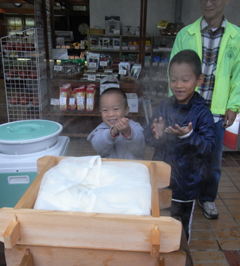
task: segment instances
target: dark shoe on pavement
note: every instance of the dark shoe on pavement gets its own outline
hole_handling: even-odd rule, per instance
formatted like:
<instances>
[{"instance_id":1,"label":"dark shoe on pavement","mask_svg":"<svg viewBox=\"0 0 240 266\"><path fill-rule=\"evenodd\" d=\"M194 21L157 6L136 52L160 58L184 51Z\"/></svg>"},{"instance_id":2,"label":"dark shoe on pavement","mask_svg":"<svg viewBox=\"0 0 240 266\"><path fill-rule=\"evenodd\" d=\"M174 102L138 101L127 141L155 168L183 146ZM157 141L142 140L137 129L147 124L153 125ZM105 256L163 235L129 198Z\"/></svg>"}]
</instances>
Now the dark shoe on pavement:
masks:
<instances>
[{"instance_id":1,"label":"dark shoe on pavement","mask_svg":"<svg viewBox=\"0 0 240 266\"><path fill-rule=\"evenodd\" d=\"M219 215L219 213L216 207L214 202L207 202L201 203L198 198L198 205L203 209L204 213L205 216L209 219L217 219Z\"/></svg>"}]
</instances>

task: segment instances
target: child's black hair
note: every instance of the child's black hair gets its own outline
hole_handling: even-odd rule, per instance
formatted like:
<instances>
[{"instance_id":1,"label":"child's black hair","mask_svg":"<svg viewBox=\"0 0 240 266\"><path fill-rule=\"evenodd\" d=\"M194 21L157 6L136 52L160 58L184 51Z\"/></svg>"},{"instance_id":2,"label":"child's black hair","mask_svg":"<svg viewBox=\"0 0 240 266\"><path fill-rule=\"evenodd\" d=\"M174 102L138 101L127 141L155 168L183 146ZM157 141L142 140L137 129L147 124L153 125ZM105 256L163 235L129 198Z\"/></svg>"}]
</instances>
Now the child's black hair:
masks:
<instances>
[{"instance_id":1,"label":"child's black hair","mask_svg":"<svg viewBox=\"0 0 240 266\"><path fill-rule=\"evenodd\" d=\"M103 91L104 92L100 95L100 99L101 101L101 97L104 95L113 94L117 94L121 96L122 96L124 103L126 109L128 106L127 96L126 96L125 92L121 89L120 88L116 88L112 87L113 88L109 88Z\"/></svg>"},{"instance_id":2,"label":"child's black hair","mask_svg":"<svg viewBox=\"0 0 240 266\"><path fill-rule=\"evenodd\" d=\"M170 69L173 63L179 63L177 64L185 63L189 64L193 69L193 71L197 79L202 73L202 64L200 59L198 55L194 50L186 49L184 50L183 50L174 55L170 62L169 69L169 73L170 71Z\"/></svg>"}]
</instances>

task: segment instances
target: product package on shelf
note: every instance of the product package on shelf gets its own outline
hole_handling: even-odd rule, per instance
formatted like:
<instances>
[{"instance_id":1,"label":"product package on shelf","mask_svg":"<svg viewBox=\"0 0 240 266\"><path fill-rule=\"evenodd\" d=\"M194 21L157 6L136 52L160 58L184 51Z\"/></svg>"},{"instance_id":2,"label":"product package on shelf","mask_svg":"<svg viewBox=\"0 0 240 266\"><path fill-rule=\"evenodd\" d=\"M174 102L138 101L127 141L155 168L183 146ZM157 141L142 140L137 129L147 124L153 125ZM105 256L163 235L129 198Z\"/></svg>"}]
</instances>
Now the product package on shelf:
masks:
<instances>
[{"instance_id":1,"label":"product package on shelf","mask_svg":"<svg viewBox=\"0 0 240 266\"><path fill-rule=\"evenodd\" d=\"M118 16L105 16L105 34L108 35L108 34L111 35L120 35L120 17Z\"/></svg>"},{"instance_id":2,"label":"product package on shelf","mask_svg":"<svg viewBox=\"0 0 240 266\"><path fill-rule=\"evenodd\" d=\"M119 50L120 48L120 38L113 38L113 49L115 50Z\"/></svg>"},{"instance_id":3,"label":"product package on shelf","mask_svg":"<svg viewBox=\"0 0 240 266\"><path fill-rule=\"evenodd\" d=\"M151 50L151 41L147 40L145 46L145 50L146 52L150 52Z\"/></svg>"},{"instance_id":4,"label":"product package on shelf","mask_svg":"<svg viewBox=\"0 0 240 266\"><path fill-rule=\"evenodd\" d=\"M74 80L78 80L83 76L84 66L85 60L80 58L81 59L77 59L61 60L61 65L54 65L53 74L55 79L61 79Z\"/></svg>"},{"instance_id":5,"label":"product package on shelf","mask_svg":"<svg viewBox=\"0 0 240 266\"><path fill-rule=\"evenodd\" d=\"M112 60L110 55L108 54L100 54L100 64L99 62L100 68L110 67L111 63Z\"/></svg>"},{"instance_id":6,"label":"product package on shelf","mask_svg":"<svg viewBox=\"0 0 240 266\"><path fill-rule=\"evenodd\" d=\"M136 93L126 93L128 104L129 108L129 112L132 113L138 113L138 97Z\"/></svg>"},{"instance_id":7,"label":"product package on shelf","mask_svg":"<svg viewBox=\"0 0 240 266\"><path fill-rule=\"evenodd\" d=\"M160 34L163 36L176 36L179 31L185 26L184 24L180 22L178 23L174 23L168 22L166 27L161 27L163 28L157 27L160 28Z\"/></svg>"},{"instance_id":8,"label":"product package on shelf","mask_svg":"<svg viewBox=\"0 0 240 266\"><path fill-rule=\"evenodd\" d=\"M76 108L76 95L74 90L73 90L70 95L68 102L68 109L73 110L77 109Z\"/></svg>"},{"instance_id":9,"label":"product package on shelf","mask_svg":"<svg viewBox=\"0 0 240 266\"><path fill-rule=\"evenodd\" d=\"M68 104L69 98L71 94L72 88L71 84L66 84L61 87L60 87L59 91L60 89L59 98L59 106L60 110L65 111L67 110L68 106Z\"/></svg>"},{"instance_id":10,"label":"product package on shelf","mask_svg":"<svg viewBox=\"0 0 240 266\"><path fill-rule=\"evenodd\" d=\"M120 88L120 85L118 79L113 75L109 75L105 77L100 80L100 96L103 92L104 91L109 88Z\"/></svg>"},{"instance_id":11,"label":"product package on shelf","mask_svg":"<svg viewBox=\"0 0 240 266\"><path fill-rule=\"evenodd\" d=\"M120 62L118 66L119 68L119 74L122 76L120 77L128 76L130 71L131 66L130 62Z\"/></svg>"},{"instance_id":12,"label":"product package on shelf","mask_svg":"<svg viewBox=\"0 0 240 266\"><path fill-rule=\"evenodd\" d=\"M86 90L86 85L83 85L79 87L74 89L76 100L77 110L81 112L84 112L85 111L86 101L86 96L85 98Z\"/></svg>"},{"instance_id":13,"label":"product package on shelf","mask_svg":"<svg viewBox=\"0 0 240 266\"><path fill-rule=\"evenodd\" d=\"M89 112L93 112L94 110L95 97L96 89L96 85L94 84L89 84L88 86L87 84L86 93L86 111Z\"/></svg>"},{"instance_id":14,"label":"product package on shelf","mask_svg":"<svg viewBox=\"0 0 240 266\"><path fill-rule=\"evenodd\" d=\"M130 76L135 79L138 79L139 76L142 68L141 65L142 64L134 64L131 69Z\"/></svg>"},{"instance_id":15,"label":"product package on shelf","mask_svg":"<svg viewBox=\"0 0 240 266\"><path fill-rule=\"evenodd\" d=\"M98 39L95 37L90 37L90 49L96 49L96 48L98 44Z\"/></svg>"},{"instance_id":16,"label":"product package on shelf","mask_svg":"<svg viewBox=\"0 0 240 266\"><path fill-rule=\"evenodd\" d=\"M100 58L100 54L94 53L88 53L87 56L87 67L90 69L98 69L99 67Z\"/></svg>"},{"instance_id":17,"label":"product package on shelf","mask_svg":"<svg viewBox=\"0 0 240 266\"><path fill-rule=\"evenodd\" d=\"M166 29L167 25L168 25L169 21L164 20L160 20L158 24L157 23L157 28L162 29Z\"/></svg>"}]
</instances>

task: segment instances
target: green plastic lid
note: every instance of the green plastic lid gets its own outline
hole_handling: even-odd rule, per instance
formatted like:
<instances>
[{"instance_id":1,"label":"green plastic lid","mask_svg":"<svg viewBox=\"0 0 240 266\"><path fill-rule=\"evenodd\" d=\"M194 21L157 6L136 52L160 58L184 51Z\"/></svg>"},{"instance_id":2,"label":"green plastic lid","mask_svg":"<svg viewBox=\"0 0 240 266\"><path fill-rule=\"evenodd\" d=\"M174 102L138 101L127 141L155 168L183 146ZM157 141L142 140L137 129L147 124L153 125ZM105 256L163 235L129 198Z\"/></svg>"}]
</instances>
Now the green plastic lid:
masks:
<instances>
[{"instance_id":1,"label":"green plastic lid","mask_svg":"<svg viewBox=\"0 0 240 266\"><path fill-rule=\"evenodd\" d=\"M56 122L45 120L26 120L22 121L19 121L11 122L0 125L0 143L16 143L35 142L39 140L42 140L51 136L58 134L60 134L62 130L62 125Z\"/></svg>"}]
</instances>

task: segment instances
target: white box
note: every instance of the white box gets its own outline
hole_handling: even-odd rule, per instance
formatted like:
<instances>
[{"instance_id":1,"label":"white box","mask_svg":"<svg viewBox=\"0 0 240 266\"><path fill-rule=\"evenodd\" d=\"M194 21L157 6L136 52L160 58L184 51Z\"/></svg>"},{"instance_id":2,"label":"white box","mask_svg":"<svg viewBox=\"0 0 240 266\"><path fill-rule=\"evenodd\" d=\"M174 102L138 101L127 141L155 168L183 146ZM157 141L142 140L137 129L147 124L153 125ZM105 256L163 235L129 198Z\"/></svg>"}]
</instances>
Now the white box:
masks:
<instances>
[{"instance_id":1,"label":"white box","mask_svg":"<svg viewBox=\"0 0 240 266\"><path fill-rule=\"evenodd\" d=\"M115 16L109 17L110 16L105 16L105 34L108 35L120 35L120 18L119 16Z\"/></svg>"},{"instance_id":2,"label":"white box","mask_svg":"<svg viewBox=\"0 0 240 266\"><path fill-rule=\"evenodd\" d=\"M120 88L120 86L118 82L118 79L113 75L109 75L105 77L100 80L100 96L103 92L104 91L109 88Z\"/></svg>"},{"instance_id":3,"label":"white box","mask_svg":"<svg viewBox=\"0 0 240 266\"><path fill-rule=\"evenodd\" d=\"M138 97L136 93L126 93L127 98L128 102L129 110L130 113L137 113L138 111Z\"/></svg>"},{"instance_id":4,"label":"white box","mask_svg":"<svg viewBox=\"0 0 240 266\"><path fill-rule=\"evenodd\" d=\"M115 50L119 50L120 48L120 38L113 38L113 47Z\"/></svg>"}]
</instances>

